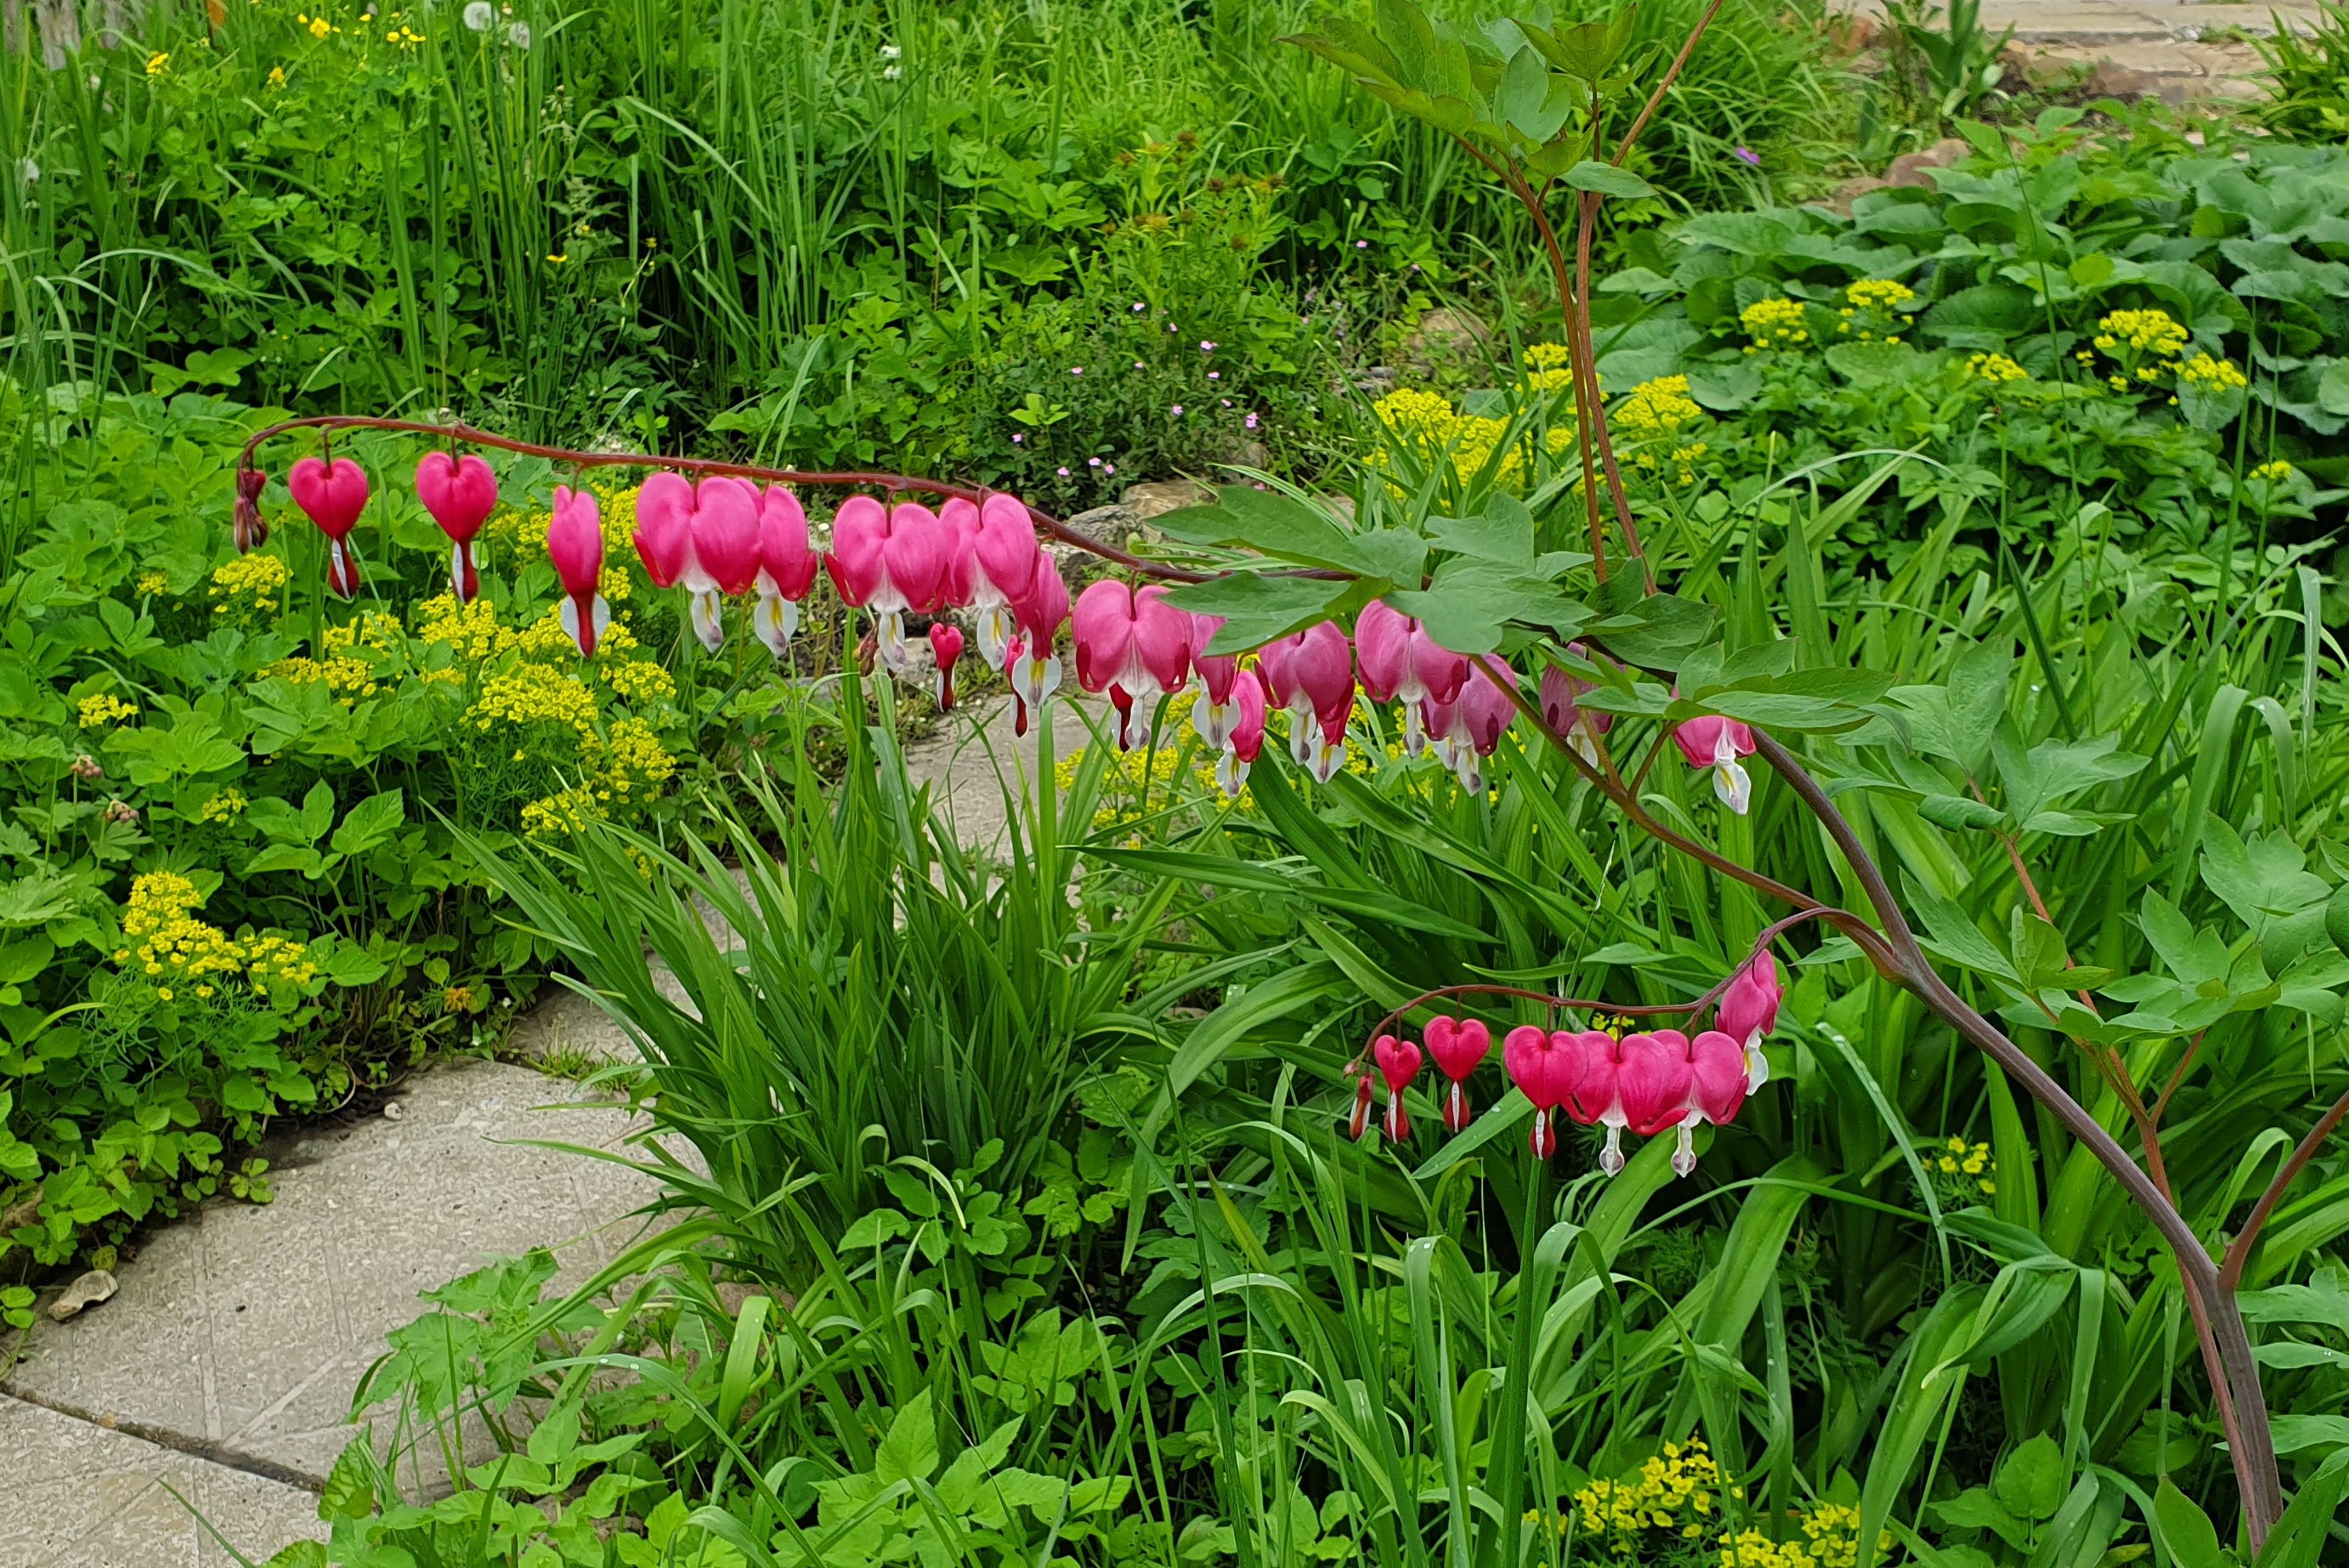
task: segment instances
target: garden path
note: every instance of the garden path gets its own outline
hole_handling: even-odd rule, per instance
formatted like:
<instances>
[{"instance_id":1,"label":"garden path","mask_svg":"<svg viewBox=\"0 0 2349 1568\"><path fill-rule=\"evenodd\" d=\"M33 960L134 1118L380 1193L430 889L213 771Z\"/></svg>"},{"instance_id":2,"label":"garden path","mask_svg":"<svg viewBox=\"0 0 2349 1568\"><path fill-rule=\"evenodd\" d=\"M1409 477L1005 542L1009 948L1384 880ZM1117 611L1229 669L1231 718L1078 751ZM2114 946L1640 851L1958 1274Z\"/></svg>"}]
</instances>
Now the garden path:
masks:
<instances>
[{"instance_id":1,"label":"garden path","mask_svg":"<svg viewBox=\"0 0 2349 1568\"><path fill-rule=\"evenodd\" d=\"M655 1193L651 1181L616 1165L533 1145L535 1141L617 1150L638 1126L620 1103L527 1065L465 1059L415 1077L371 1113L304 1126L267 1148L276 1195L266 1207L219 1202L149 1234L118 1270L118 1294L62 1324L40 1317L12 1367L0 1342L0 1453L9 1456L0 1493L0 1566L17 1568L223 1568L236 1561L211 1532L257 1563L295 1540L324 1539L316 1494L353 1429L346 1421L351 1392L391 1331L424 1310L417 1295L498 1255L552 1245L572 1279L589 1274L637 1233L632 1213ZM1009 698L978 704L908 750L909 770L965 843L986 851L1001 843L1006 816L995 760L1016 766L1028 788L1038 779L1038 736L1014 739ZM570 1068L633 1057L626 1035L585 997L558 989L516 1027L515 1053ZM1063 757L1089 733L1064 706L1054 730ZM419 1485L433 1489L439 1460L426 1455Z\"/></svg>"},{"instance_id":2,"label":"garden path","mask_svg":"<svg viewBox=\"0 0 2349 1568\"><path fill-rule=\"evenodd\" d=\"M2015 42L2032 57L2034 71L2077 63L2092 67L2091 89L2121 97L2157 95L2174 102L2206 96L2247 96L2256 90L2247 79L2260 67L2257 53L2243 37L2272 34L2278 19L2304 31L2320 16L2319 0L1982 0L1981 26L1993 36L2013 26ZM1881 15L1881 0L1832 0L1841 9L1867 15Z\"/></svg>"}]
</instances>

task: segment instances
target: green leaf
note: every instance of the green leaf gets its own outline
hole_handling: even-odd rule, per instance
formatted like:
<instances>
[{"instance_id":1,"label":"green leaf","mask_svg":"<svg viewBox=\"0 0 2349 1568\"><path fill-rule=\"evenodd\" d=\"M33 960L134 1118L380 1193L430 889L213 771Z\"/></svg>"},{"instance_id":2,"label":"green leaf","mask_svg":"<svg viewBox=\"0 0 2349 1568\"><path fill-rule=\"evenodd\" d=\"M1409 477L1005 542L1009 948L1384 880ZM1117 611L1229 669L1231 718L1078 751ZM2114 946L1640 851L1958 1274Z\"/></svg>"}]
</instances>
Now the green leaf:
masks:
<instances>
[{"instance_id":1,"label":"green leaf","mask_svg":"<svg viewBox=\"0 0 2349 1568\"><path fill-rule=\"evenodd\" d=\"M2051 1519L2062 1504L2069 1486L2068 1468L2059 1444L2043 1432L2018 1445L1998 1467L1992 1483L1992 1491L2003 1507L2018 1517L2034 1522Z\"/></svg>"},{"instance_id":2,"label":"green leaf","mask_svg":"<svg viewBox=\"0 0 2349 1568\"><path fill-rule=\"evenodd\" d=\"M2165 1474L2157 1488L2153 1512L2158 1536L2178 1568L2229 1568L2235 1559L2221 1547L2215 1526L2206 1512Z\"/></svg>"},{"instance_id":3,"label":"green leaf","mask_svg":"<svg viewBox=\"0 0 2349 1568\"><path fill-rule=\"evenodd\" d=\"M1301 500L1283 491L1235 483L1219 489L1215 503L1178 509L1155 518L1153 525L1171 538L1195 544L1240 546L1286 562L1369 576L1382 575L1381 561L1363 552L1361 542L1322 504Z\"/></svg>"},{"instance_id":4,"label":"green leaf","mask_svg":"<svg viewBox=\"0 0 2349 1568\"><path fill-rule=\"evenodd\" d=\"M1241 572L1174 590L1167 602L1191 613L1221 616L1226 623L1205 651L1218 655L1247 652L1328 617L1354 590L1354 583L1278 573Z\"/></svg>"},{"instance_id":5,"label":"green leaf","mask_svg":"<svg viewBox=\"0 0 2349 1568\"><path fill-rule=\"evenodd\" d=\"M1505 627L1513 621L1545 628L1562 637L1572 637L1588 619L1588 608L1560 591L1555 584L1495 562L1456 555L1440 564L1427 589L1391 593L1385 598L1397 612L1421 620L1433 640L1449 650L1466 655L1488 654L1500 648Z\"/></svg>"},{"instance_id":6,"label":"green leaf","mask_svg":"<svg viewBox=\"0 0 2349 1568\"><path fill-rule=\"evenodd\" d=\"M1559 178L1563 183L1574 189L1627 200L1643 199L1656 195L1654 188L1642 179L1611 163L1587 159L1567 170Z\"/></svg>"},{"instance_id":7,"label":"green leaf","mask_svg":"<svg viewBox=\"0 0 2349 1568\"><path fill-rule=\"evenodd\" d=\"M874 1479L885 1484L900 1480L926 1480L937 1468L939 1450L930 1388L925 1387L900 1408L874 1456Z\"/></svg>"},{"instance_id":8,"label":"green leaf","mask_svg":"<svg viewBox=\"0 0 2349 1568\"><path fill-rule=\"evenodd\" d=\"M362 853L391 839L404 820L404 792L397 789L377 794L355 806L334 833L329 849L347 859Z\"/></svg>"}]
</instances>

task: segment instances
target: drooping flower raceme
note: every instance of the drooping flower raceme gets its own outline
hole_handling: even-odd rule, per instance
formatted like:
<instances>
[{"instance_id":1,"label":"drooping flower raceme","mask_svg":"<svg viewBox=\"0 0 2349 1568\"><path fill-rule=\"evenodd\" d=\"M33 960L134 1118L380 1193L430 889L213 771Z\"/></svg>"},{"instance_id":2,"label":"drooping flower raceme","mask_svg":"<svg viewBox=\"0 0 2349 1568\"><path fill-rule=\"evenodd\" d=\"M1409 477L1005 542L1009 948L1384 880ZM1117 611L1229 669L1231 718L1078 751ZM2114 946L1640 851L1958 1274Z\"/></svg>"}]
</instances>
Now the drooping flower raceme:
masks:
<instances>
[{"instance_id":1,"label":"drooping flower raceme","mask_svg":"<svg viewBox=\"0 0 2349 1568\"><path fill-rule=\"evenodd\" d=\"M328 540L327 586L336 595L347 600L354 598L360 582L359 567L347 542L369 496L369 483L364 471L350 459L336 459L331 465L318 457L308 457L293 463L285 480L292 498Z\"/></svg>"},{"instance_id":2,"label":"drooping flower raceme","mask_svg":"<svg viewBox=\"0 0 2349 1568\"><path fill-rule=\"evenodd\" d=\"M558 612L561 624L584 656L592 657L611 620L610 608L598 591L604 550L599 508L594 494L559 485L554 489L553 510L546 538L548 556L558 575L564 595Z\"/></svg>"},{"instance_id":3,"label":"drooping flower raceme","mask_svg":"<svg viewBox=\"0 0 2349 1568\"><path fill-rule=\"evenodd\" d=\"M479 571L471 546L496 505L498 491L496 477L487 461L471 453L458 458L442 450L428 453L418 464L415 481L418 499L452 544L450 565L451 592L460 604L470 604L479 593Z\"/></svg>"},{"instance_id":4,"label":"drooping flower raceme","mask_svg":"<svg viewBox=\"0 0 2349 1568\"><path fill-rule=\"evenodd\" d=\"M1191 666L1192 615L1164 602L1167 589L1154 585L1136 590L1116 579L1104 579L1089 585L1076 601L1071 622L1079 683L1087 692L1108 692L1117 716L1116 742L1121 750L1131 750L1137 738L1134 710L1137 698L1170 694L1184 687Z\"/></svg>"},{"instance_id":5,"label":"drooping flower raceme","mask_svg":"<svg viewBox=\"0 0 2349 1568\"><path fill-rule=\"evenodd\" d=\"M1723 803L1740 815L1746 813L1751 801L1751 780L1739 760L1753 754L1756 748L1751 728L1742 722L1709 715L1682 722L1672 730L1672 739L1692 767L1713 770L1714 791Z\"/></svg>"}]
</instances>

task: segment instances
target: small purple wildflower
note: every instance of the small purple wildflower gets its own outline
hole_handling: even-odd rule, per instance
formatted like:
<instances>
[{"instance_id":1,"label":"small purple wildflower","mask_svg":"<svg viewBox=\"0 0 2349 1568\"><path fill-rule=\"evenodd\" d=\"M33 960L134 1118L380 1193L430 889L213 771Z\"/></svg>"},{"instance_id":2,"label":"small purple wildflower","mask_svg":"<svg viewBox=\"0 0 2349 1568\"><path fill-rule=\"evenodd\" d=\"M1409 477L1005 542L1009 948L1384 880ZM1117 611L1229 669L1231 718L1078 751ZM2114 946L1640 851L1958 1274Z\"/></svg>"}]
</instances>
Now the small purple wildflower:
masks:
<instances>
[{"instance_id":1,"label":"small purple wildflower","mask_svg":"<svg viewBox=\"0 0 2349 1568\"><path fill-rule=\"evenodd\" d=\"M1733 156L1743 162L1753 167L1759 167L1763 161L1759 155L1747 146L1741 145L1733 149Z\"/></svg>"}]
</instances>

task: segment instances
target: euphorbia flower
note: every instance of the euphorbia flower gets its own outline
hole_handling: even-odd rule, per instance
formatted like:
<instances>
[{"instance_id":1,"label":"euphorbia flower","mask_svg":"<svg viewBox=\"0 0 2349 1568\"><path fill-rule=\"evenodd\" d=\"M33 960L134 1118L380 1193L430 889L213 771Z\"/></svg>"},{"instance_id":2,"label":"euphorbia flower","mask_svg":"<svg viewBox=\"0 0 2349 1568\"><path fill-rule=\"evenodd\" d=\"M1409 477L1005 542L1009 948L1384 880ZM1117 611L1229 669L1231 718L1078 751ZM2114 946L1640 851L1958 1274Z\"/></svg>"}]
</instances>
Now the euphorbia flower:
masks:
<instances>
[{"instance_id":1,"label":"euphorbia flower","mask_svg":"<svg viewBox=\"0 0 2349 1568\"><path fill-rule=\"evenodd\" d=\"M1782 995L1775 958L1765 951L1737 975L1723 992L1716 1012L1716 1028L1738 1041L1744 1057L1747 1092L1758 1089L1769 1078L1768 1065L1760 1042L1775 1026Z\"/></svg>"},{"instance_id":2,"label":"euphorbia flower","mask_svg":"<svg viewBox=\"0 0 2349 1568\"><path fill-rule=\"evenodd\" d=\"M592 656L611 619L608 605L598 591L604 548L598 504L593 493L559 485L554 489L553 511L546 537L547 553L565 593L558 612L561 623L584 656Z\"/></svg>"},{"instance_id":3,"label":"euphorbia flower","mask_svg":"<svg viewBox=\"0 0 2349 1568\"><path fill-rule=\"evenodd\" d=\"M1204 651L1216 633L1225 624L1224 618L1211 615L1193 616L1192 657L1204 690L1191 710L1194 728L1207 746L1219 751L1228 749L1233 729L1241 717L1234 694L1239 676L1238 656L1231 655L1208 655Z\"/></svg>"},{"instance_id":4,"label":"euphorbia flower","mask_svg":"<svg viewBox=\"0 0 2349 1568\"><path fill-rule=\"evenodd\" d=\"M1237 712L1226 744L1216 763L1216 779L1228 798L1236 800L1243 790L1251 768L1260 753L1267 716L1267 703L1260 677L1253 667L1240 672L1232 687L1232 704Z\"/></svg>"},{"instance_id":5,"label":"euphorbia flower","mask_svg":"<svg viewBox=\"0 0 2349 1568\"><path fill-rule=\"evenodd\" d=\"M758 541L759 567L755 583L758 598L752 611L753 632L779 660L783 656L799 621L799 604L811 590L821 562L811 546L806 514L796 494L785 486L770 486L761 498Z\"/></svg>"},{"instance_id":6,"label":"euphorbia flower","mask_svg":"<svg viewBox=\"0 0 2349 1568\"><path fill-rule=\"evenodd\" d=\"M1571 1106L1571 1097L1586 1075L1587 1037L1566 1031L1545 1031L1534 1026L1522 1026L1511 1031L1504 1040L1503 1061L1507 1075L1535 1108L1535 1120L1529 1134L1529 1146L1537 1158L1548 1159L1558 1146L1554 1112L1560 1105ZM1610 1046L1614 1042L1601 1033L1598 1037Z\"/></svg>"},{"instance_id":7,"label":"euphorbia flower","mask_svg":"<svg viewBox=\"0 0 2349 1568\"><path fill-rule=\"evenodd\" d=\"M1595 767L1598 762L1597 738L1607 732L1613 721L1612 714L1580 709L1578 697L1596 688L1595 684L1578 676L1559 665L1546 665L1539 685L1540 702L1546 720L1551 728L1565 737L1579 757ZM1568 653L1584 654L1582 644L1568 644Z\"/></svg>"},{"instance_id":8,"label":"euphorbia flower","mask_svg":"<svg viewBox=\"0 0 2349 1568\"><path fill-rule=\"evenodd\" d=\"M1391 1036L1381 1036L1374 1044L1373 1055L1389 1090L1382 1127L1389 1140L1399 1143L1408 1140L1411 1124L1402 1097L1422 1066L1423 1053L1417 1044Z\"/></svg>"},{"instance_id":9,"label":"euphorbia flower","mask_svg":"<svg viewBox=\"0 0 2349 1568\"><path fill-rule=\"evenodd\" d=\"M1491 1042L1488 1026L1480 1020L1439 1016L1430 1020L1425 1032L1426 1048L1449 1083L1444 1102L1443 1121L1447 1131L1455 1134L1464 1130L1475 1114L1465 1088L1466 1080L1488 1053Z\"/></svg>"},{"instance_id":10,"label":"euphorbia flower","mask_svg":"<svg viewBox=\"0 0 2349 1568\"><path fill-rule=\"evenodd\" d=\"M484 459L471 453L459 458L443 451L429 452L418 464L415 481L418 499L451 542L451 587L460 603L471 603L479 593L479 573L471 546L497 503L497 483L494 472Z\"/></svg>"},{"instance_id":11,"label":"euphorbia flower","mask_svg":"<svg viewBox=\"0 0 2349 1568\"><path fill-rule=\"evenodd\" d=\"M1061 685L1061 670L1053 646L1059 627L1070 615L1070 595L1057 565L1047 557L1040 563L1027 595L1012 606L1014 631L1006 646L1004 670L1015 699L1015 736L1025 736L1031 710L1040 710Z\"/></svg>"},{"instance_id":12,"label":"euphorbia flower","mask_svg":"<svg viewBox=\"0 0 2349 1568\"><path fill-rule=\"evenodd\" d=\"M1192 617L1164 601L1167 590L1155 584L1136 591L1122 581L1105 578L1088 586L1079 597L1071 618L1079 684L1089 692L1107 691L1117 712L1117 746L1129 751L1137 739L1133 716L1136 697L1171 693L1185 686L1190 667Z\"/></svg>"},{"instance_id":13,"label":"euphorbia flower","mask_svg":"<svg viewBox=\"0 0 2349 1568\"><path fill-rule=\"evenodd\" d=\"M1494 666L1480 659L1454 701L1447 707L1431 706L1431 717L1442 721L1430 727L1439 744L1439 756L1455 774L1464 790L1479 796L1485 790L1480 760L1494 754L1501 737L1514 722L1517 712L1503 683L1515 686L1515 673L1506 665L1496 666L1502 674L1496 677Z\"/></svg>"},{"instance_id":14,"label":"euphorbia flower","mask_svg":"<svg viewBox=\"0 0 2349 1568\"><path fill-rule=\"evenodd\" d=\"M932 649L935 670L935 693L941 710L950 710L954 706L953 667L963 653L964 634L948 622L935 622L928 630L928 640Z\"/></svg>"},{"instance_id":15,"label":"euphorbia flower","mask_svg":"<svg viewBox=\"0 0 2349 1568\"><path fill-rule=\"evenodd\" d=\"M636 525L633 538L638 554L655 587L666 589L680 582L691 563L693 550L691 526L696 499L691 483L678 473L660 471L648 476L639 489L636 511Z\"/></svg>"},{"instance_id":16,"label":"euphorbia flower","mask_svg":"<svg viewBox=\"0 0 2349 1568\"><path fill-rule=\"evenodd\" d=\"M874 498L858 496L843 502L834 517L833 546L825 563L845 603L874 612L877 648L885 667L903 676L911 666L902 621L906 611L926 612L936 608L950 569L954 542L953 531L926 508L912 502L886 510Z\"/></svg>"},{"instance_id":17,"label":"euphorbia flower","mask_svg":"<svg viewBox=\"0 0 2349 1568\"><path fill-rule=\"evenodd\" d=\"M355 596L360 580L358 565L347 542L369 496L369 483L362 469L349 459L336 459L331 465L318 457L307 457L294 463L287 476L287 488L295 502L328 539L327 584L331 592L347 600Z\"/></svg>"},{"instance_id":18,"label":"euphorbia flower","mask_svg":"<svg viewBox=\"0 0 2349 1568\"><path fill-rule=\"evenodd\" d=\"M978 509L977 531L973 541L970 606L977 615L977 640L980 658L990 667L1002 668L1006 662L1006 649L1016 624L1012 608L1029 594L1044 556L1027 507L1010 495L988 495Z\"/></svg>"},{"instance_id":19,"label":"euphorbia flower","mask_svg":"<svg viewBox=\"0 0 2349 1568\"><path fill-rule=\"evenodd\" d=\"M1746 724L1716 716L1703 716L1678 725L1671 737L1692 767L1712 769L1716 796L1733 811L1744 815L1750 803L1751 781L1738 759L1753 754L1756 748L1751 728Z\"/></svg>"},{"instance_id":20,"label":"euphorbia flower","mask_svg":"<svg viewBox=\"0 0 2349 1568\"><path fill-rule=\"evenodd\" d=\"M265 542L269 529L259 510L258 501L268 478L259 469L239 469L236 477L237 495L233 509L233 542L239 555L243 554Z\"/></svg>"},{"instance_id":21,"label":"euphorbia flower","mask_svg":"<svg viewBox=\"0 0 2349 1568\"><path fill-rule=\"evenodd\" d=\"M1455 700L1469 674L1469 659L1437 645L1417 620L1405 617L1380 599L1365 606L1357 621L1355 645L1362 689L1377 703L1399 700L1403 704L1406 755L1419 757L1426 745L1423 703L1449 704Z\"/></svg>"},{"instance_id":22,"label":"euphorbia flower","mask_svg":"<svg viewBox=\"0 0 2349 1568\"><path fill-rule=\"evenodd\" d=\"M1678 1143L1672 1161L1676 1172L1684 1177L1694 1170L1695 1157L1692 1138L1694 1124L1701 1121L1722 1127L1732 1122L1749 1093L1744 1052L1737 1040L1716 1029L1699 1034L1690 1047L1691 1086L1687 1095L1690 1115L1678 1125Z\"/></svg>"}]
</instances>

